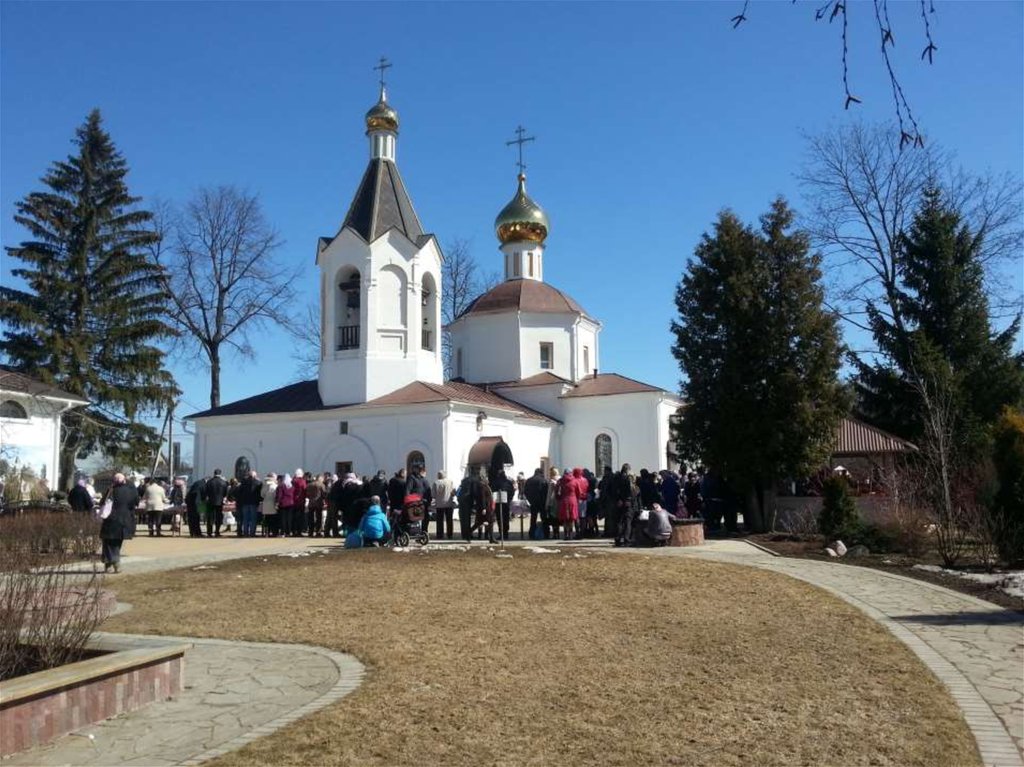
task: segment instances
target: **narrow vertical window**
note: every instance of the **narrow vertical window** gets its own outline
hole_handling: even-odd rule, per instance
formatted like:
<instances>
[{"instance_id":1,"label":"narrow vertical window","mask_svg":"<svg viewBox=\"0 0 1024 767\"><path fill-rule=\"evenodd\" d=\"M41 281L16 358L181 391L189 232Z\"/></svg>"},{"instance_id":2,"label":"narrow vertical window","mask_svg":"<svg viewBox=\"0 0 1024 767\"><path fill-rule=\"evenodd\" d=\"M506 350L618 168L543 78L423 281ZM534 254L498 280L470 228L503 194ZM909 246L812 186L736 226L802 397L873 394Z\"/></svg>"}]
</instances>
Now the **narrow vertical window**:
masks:
<instances>
[{"instance_id":1,"label":"narrow vertical window","mask_svg":"<svg viewBox=\"0 0 1024 767\"><path fill-rule=\"evenodd\" d=\"M549 342L542 342L540 345L540 366L542 370L549 370L553 368L553 344Z\"/></svg>"},{"instance_id":2,"label":"narrow vertical window","mask_svg":"<svg viewBox=\"0 0 1024 767\"><path fill-rule=\"evenodd\" d=\"M528 252L528 275L533 278L534 275L534 256L533 252Z\"/></svg>"},{"instance_id":3,"label":"narrow vertical window","mask_svg":"<svg viewBox=\"0 0 1024 767\"><path fill-rule=\"evenodd\" d=\"M456 352L456 377L461 378L463 377L463 350L459 347Z\"/></svg>"},{"instance_id":4,"label":"narrow vertical window","mask_svg":"<svg viewBox=\"0 0 1024 767\"><path fill-rule=\"evenodd\" d=\"M589 347L585 346L583 348L583 375L588 375L591 369L590 366L590 362Z\"/></svg>"},{"instance_id":5,"label":"narrow vertical window","mask_svg":"<svg viewBox=\"0 0 1024 767\"><path fill-rule=\"evenodd\" d=\"M520 261L521 257L521 253L517 252L514 257L513 262L513 276L517 277L521 276L521 265Z\"/></svg>"}]
</instances>

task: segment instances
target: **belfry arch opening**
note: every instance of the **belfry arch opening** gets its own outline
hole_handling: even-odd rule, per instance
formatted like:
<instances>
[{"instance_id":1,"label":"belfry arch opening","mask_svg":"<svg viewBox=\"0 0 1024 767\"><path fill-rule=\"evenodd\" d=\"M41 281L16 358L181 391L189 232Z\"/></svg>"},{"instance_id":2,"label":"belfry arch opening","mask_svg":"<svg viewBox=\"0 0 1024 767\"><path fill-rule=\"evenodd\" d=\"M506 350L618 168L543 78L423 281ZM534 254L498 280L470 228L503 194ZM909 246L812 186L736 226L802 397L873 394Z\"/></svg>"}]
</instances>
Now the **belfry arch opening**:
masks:
<instances>
[{"instance_id":1,"label":"belfry arch opening","mask_svg":"<svg viewBox=\"0 0 1024 767\"><path fill-rule=\"evenodd\" d=\"M355 267L347 266L340 270L336 281L335 298L335 347L336 351L359 349L361 342L361 275Z\"/></svg>"}]
</instances>

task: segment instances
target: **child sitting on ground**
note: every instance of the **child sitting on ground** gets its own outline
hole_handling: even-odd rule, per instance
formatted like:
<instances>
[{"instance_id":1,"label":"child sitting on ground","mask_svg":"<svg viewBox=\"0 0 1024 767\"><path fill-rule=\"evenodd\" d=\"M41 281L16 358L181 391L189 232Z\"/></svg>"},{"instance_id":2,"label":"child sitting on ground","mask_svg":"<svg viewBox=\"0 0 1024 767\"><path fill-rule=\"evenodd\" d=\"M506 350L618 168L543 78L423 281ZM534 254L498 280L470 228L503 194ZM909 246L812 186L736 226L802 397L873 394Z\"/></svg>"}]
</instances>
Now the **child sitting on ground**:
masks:
<instances>
[{"instance_id":1,"label":"child sitting on ground","mask_svg":"<svg viewBox=\"0 0 1024 767\"><path fill-rule=\"evenodd\" d=\"M391 531L391 526L381 507L379 496L374 495L370 499L370 506L360 521L359 530L363 539L363 546L379 546L387 542Z\"/></svg>"}]
</instances>

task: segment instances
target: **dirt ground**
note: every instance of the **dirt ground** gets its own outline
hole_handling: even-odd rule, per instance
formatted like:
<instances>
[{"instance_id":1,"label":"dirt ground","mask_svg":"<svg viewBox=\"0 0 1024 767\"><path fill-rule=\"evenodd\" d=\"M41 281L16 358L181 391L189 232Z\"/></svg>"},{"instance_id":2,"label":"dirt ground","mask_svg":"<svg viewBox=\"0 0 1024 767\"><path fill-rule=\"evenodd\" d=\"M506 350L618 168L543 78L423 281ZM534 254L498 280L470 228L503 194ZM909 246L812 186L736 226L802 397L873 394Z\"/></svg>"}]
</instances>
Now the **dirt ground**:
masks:
<instances>
[{"instance_id":1,"label":"dirt ground","mask_svg":"<svg viewBox=\"0 0 1024 767\"><path fill-rule=\"evenodd\" d=\"M875 553L853 559L836 560L824 552L825 540L818 535L810 538L786 534L772 533L748 536L748 539L780 555L829 561L877 569L913 578L938 585L991 602L1001 607L1024 612L1024 599L1005 593L995 585L973 581L952 575L927 571L913 567L918 564L941 565L942 561L934 551L920 557L913 558L896 553Z\"/></svg>"},{"instance_id":2,"label":"dirt ground","mask_svg":"<svg viewBox=\"0 0 1024 767\"><path fill-rule=\"evenodd\" d=\"M728 565L673 558L566 552L539 555L517 550L499 559L494 551L398 553L386 549L320 553L301 558L271 557L222 563L215 569L120 577L113 588L135 609L106 622L109 630L316 644L357 655L369 668L363 686L342 701L214 762L219 767L260 764L327 765L662 765L979 765L973 739L951 698L912 653L872 620L831 595L785 576Z\"/></svg>"}]
</instances>

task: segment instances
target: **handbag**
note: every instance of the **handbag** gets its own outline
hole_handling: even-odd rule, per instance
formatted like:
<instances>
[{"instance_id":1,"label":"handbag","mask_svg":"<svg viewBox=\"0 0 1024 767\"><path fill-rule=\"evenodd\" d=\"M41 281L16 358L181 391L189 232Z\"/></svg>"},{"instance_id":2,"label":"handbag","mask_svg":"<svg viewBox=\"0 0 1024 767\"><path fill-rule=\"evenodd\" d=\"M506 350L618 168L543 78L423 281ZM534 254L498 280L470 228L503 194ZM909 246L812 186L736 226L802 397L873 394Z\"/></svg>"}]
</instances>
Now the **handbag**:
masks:
<instances>
[{"instance_id":1,"label":"handbag","mask_svg":"<svg viewBox=\"0 0 1024 767\"><path fill-rule=\"evenodd\" d=\"M107 498L97 510L97 516L100 520L104 520L111 516L113 503L111 498Z\"/></svg>"}]
</instances>

